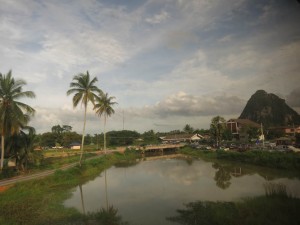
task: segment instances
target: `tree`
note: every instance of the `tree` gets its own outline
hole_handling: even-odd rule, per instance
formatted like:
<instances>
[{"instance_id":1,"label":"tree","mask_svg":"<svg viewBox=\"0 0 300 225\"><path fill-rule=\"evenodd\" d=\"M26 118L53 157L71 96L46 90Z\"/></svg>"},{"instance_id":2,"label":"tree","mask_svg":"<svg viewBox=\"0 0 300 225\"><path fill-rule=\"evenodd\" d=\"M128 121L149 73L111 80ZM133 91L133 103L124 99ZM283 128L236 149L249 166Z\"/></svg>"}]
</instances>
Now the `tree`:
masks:
<instances>
[{"instance_id":1,"label":"tree","mask_svg":"<svg viewBox=\"0 0 300 225\"><path fill-rule=\"evenodd\" d=\"M88 102L92 102L94 105L94 101L97 95L97 93L102 93L102 91L94 84L98 81L96 77L92 78L91 80L88 70L86 74L82 73L78 74L73 77L73 80L70 84L70 88L72 88L67 91L67 95L69 95L74 94L73 99L73 107L75 108L81 101L81 103L84 107L84 120L82 136L81 147L81 153L80 157L79 164L81 167L82 158L84 150L84 140L85 134L86 120L87 108Z\"/></svg>"},{"instance_id":2,"label":"tree","mask_svg":"<svg viewBox=\"0 0 300 225\"><path fill-rule=\"evenodd\" d=\"M15 80L12 76L12 72L10 70L6 75L0 74L0 117L1 139L1 157L0 168L2 171L4 159L5 145L5 137L11 135L18 133L20 129L28 124L30 117L34 115L35 111L32 107L19 101L19 99L26 97L29 98L34 98L35 96L34 92L30 91L23 91L23 87L27 83L23 80L19 79Z\"/></svg>"},{"instance_id":3,"label":"tree","mask_svg":"<svg viewBox=\"0 0 300 225\"><path fill-rule=\"evenodd\" d=\"M223 117L217 116L213 118L212 118L210 126L210 131L211 135L216 141L217 146L219 147L221 140L221 138L226 128L226 121Z\"/></svg>"},{"instance_id":4,"label":"tree","mask_svg":"<svg viewBox=\"0 0 300 225\"><path fill-rule=\"evenodd\" d=\"M10 139L10 141L8 145L8 149L11 149L11 153L16 157L16 164L17 168L23 170L27 169L27 166L30 159L34 159L34 155L33 153L35 137L36 137L35 130L33 127L26 126L17 134L12 135L9 139Z\"/></svg>"},{"instance_id":5,"label":"tree","mask_svg":"<svg viewBox=\"0 0 300 225\"><path fill-rule=\"evenodd\" d=\"M106 125L107 117L111 116L114 112L113 105L118 104L112 100L116 99L114 98L116 97L110 96L109 98L108 93L100 93L100 95L96 97L96 102L94 106L94 110L96 110L96 113L101 117L103 114L104 122L104 150L106 155L106 134L105 129Z\"/></svg>"},{"instance_id":6,"label":"tree","mask_svg":"<svg viewBox=\"0 0 300 225\"><path fill-rule=\"evenodd\" d=\"M77 134L79 133L73 132L65 132L67 133L63 133L62 141L62 145L66 147L70 146L72 143L76 142L80 142L81 138L82 138L81 135Z\"/></svg>"},{"instance_id":7,"label":"tree","mask_svg":"<svg viewBox=\"0 0 300 225\"><path fill-rule=\"evenodd\" d=\"M55 133L50 132L46 132L46 133L41 134L40 139L40 145L44 147L51 147L55 146L56 142L56 138L57 138Z\"/></svg>"},{"instance_id":8,"label":"tree","mask_svg":"<svg viewBox=\"0 0 300 225\"><path fill-rule=\"evenodd\" d=\"M183 129L184 132L189 133L189 134L194 132L193 126L192 128L189 124L186 124L184 128Z\"/></svg>"},{"instance_id":9,"label":"tree","mask_svg":"<svg viewBox=\"0 0 300 225\"><path fill-rule=\"evenodd\" d=\"M63 129L60 125L56 125L51 128L52 133L55 133L60 135L63 131Z\"/></svg>"},{"instance_id":10,"label":"tree","mask_svg":"<svg viewBox=\"0 0 300 225\"><path fill-rule=\"evenodd\" d=\"M141 137L139 133L135 131L126 130L122 130L120 131L111 131L106 133L106 143L109 143L109 145L114 146L124 146L133 145L135 140L136 140ZM103 140L104 138L104 134L102 134L101 135L101 139L103 135Z\"/></svg>"},{"instance_id":11,"label":"tree","mask_svg":"<svg viewBox=\"0 0 300 225\"><path fill-rule=\"evenodd\" d=\"M64 125L62 126L63 132L71 132L72 130L72 126L66 125Z\"/></svg>"},{"instance_id":12,"label":"tree","mask_svg":"<svg viewBox=\"0 0 300 225\"><path fill-rule=\"evenodd\" d=\"M62 135L63 129L60 125L56 125L52 127L51 130L52 132L55 136L55 146L60 145L62 145Z\"/></svg>"},{"instance_id":13,"label":"tree","mask_svg":"<svg viewBox=\"0 0 300 225\"><path fill-rule=\"evenodd\" d=\"M144 144L155 144L159 143L159 139L155 132L152 130L151 130L144 132L142 135L143 141L144 139Z\"/></svg>"}]
</instances>

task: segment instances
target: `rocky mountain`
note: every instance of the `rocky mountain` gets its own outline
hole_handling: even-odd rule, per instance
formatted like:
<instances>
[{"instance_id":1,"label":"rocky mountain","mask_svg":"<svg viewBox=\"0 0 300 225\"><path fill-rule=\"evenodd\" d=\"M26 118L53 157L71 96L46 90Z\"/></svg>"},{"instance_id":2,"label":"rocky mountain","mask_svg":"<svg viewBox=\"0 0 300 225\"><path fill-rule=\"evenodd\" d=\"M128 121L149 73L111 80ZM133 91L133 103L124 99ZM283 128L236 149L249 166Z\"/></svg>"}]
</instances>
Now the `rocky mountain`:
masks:
<instances>
[{"instance_id":1,"label":"rocky mountain","mask_svg":"<svg viewBox=\"0 0 300 225\"><path fill-rule=\"evenodd\" d=\"M274 94L265 92L264 90L259 90L251 96L239 118L242 119L249 119L255 122L264 124L264 126L277 126L300 125L300 115L294 110L286 104L285 100L280 98Z\"/></svg>"}]
</instances>

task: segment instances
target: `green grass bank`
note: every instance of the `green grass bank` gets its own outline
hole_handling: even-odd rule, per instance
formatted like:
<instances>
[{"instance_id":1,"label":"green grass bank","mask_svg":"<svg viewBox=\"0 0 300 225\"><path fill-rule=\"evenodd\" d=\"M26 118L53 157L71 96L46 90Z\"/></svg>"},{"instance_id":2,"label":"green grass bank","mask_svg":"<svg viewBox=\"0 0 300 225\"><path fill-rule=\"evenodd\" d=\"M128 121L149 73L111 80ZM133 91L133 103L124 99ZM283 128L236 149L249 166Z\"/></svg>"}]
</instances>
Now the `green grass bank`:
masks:
<instances>
[{"instance_id":1,"label":"green grass bank","mask_svg":"<svg viewBox=\"0 0 300 225\"><path fill-rule=\"evenodd\" d=\"M243 163L272 168L290 170L300 170L300 154L291 152L283 152L251 151L244 152L224 151L221 150L217 151L206 151L190 148L192 147L184 147L178 151L179 153L202 159L211 160L215 159Z\"/></svg>"},{"instance_id":2,"label":"green grass bank","mask_svg":"<svg viewBox=\"0 0 300 225\"><path fill-rule=\"evenodd\" d=\"M80 214L77 210L70 208L65 208L63 205L63 201L71 196L71 190L81 184L86 182L91 179L95 178L102 171L117 163L136 161L138 155L132 152L128 151L125 154L115 153L98 158L85 161L81 168L77 166L65 171L57 170L54 175L41 179L19 183L0 194L0 225L37 225L78 224L110 224L110 222L115 221L113 224L124 224L115 209L111 208L107 210L101 209L98 213L86 215Z\"/></svg>"}]
</instances>

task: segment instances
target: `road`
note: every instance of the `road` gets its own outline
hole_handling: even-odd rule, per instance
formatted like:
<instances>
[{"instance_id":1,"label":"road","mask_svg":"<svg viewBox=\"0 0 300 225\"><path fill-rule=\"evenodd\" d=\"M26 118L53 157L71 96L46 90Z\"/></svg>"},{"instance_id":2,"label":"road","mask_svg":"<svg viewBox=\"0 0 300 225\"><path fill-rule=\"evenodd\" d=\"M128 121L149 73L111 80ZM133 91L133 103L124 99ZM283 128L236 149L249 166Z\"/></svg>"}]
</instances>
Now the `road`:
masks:
<instances>
[{"instance_id":1,"label":"road","mask_svg":"<svg viewBox=\"0 0 300 225\"><path fill-rule=\"evenodd\" d=\"M57 169L48 170L41 172L36 173L28 175L25 175L14 177L7 179L0 180L0 187L3 186L11 185L16 183L19 182L31 180L45 177L53 174L58 170L66 170L79 164L78 163L77 161L76 163L72 163L64 165L61 167ZM87 160L93 159L96 158L101 157L104 155L99 155L89 158L85 159ZM111 151L107 152L109 153L113 152Z\"/></svg>"}]
</instances>

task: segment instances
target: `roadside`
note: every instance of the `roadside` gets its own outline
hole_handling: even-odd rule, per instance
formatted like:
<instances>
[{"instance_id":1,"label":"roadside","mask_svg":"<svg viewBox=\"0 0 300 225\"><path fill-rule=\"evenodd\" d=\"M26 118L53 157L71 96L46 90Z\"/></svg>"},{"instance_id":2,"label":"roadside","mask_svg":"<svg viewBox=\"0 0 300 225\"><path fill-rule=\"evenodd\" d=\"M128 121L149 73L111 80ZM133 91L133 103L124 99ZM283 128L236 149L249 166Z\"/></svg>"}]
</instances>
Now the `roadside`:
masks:
<instances>
[{"instance_id":1,"label":"roadside","mask_svg":"<svg viewBox=\"0 0 300 225\"><path fill-rule=\"evenodd\" d=\"M0 180L0 187L11 185L16 183L30 180L42 178L53 174L58 170L66 170L75 166L78 165L78 162L73 162L75 163L71 163L63 165L61 167L54 169L47 170L31 174L21 175L5 179ZM97 154L96 156L90 157L85 159L86 161L104 156L103 151L99 151L97 152L93 152ZM117 150L107 150L107 154L111 154L115 152L121 152Z\"/></svg>"}]
</instances>

